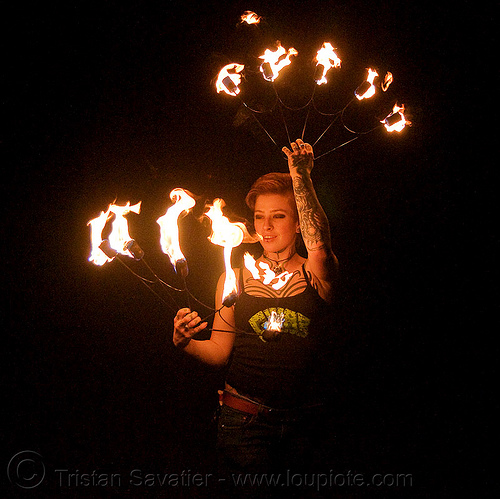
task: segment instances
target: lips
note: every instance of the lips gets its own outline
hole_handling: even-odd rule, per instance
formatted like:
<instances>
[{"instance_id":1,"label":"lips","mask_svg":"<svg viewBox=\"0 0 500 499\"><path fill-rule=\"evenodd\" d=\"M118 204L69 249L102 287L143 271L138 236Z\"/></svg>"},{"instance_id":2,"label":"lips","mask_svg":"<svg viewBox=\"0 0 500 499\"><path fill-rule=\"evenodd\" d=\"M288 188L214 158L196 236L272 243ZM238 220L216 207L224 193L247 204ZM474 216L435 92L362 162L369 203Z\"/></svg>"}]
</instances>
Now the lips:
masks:
<instances>
[{"instance_id":1,"label":"lips","mask_svg":"<svg viewBox=\"0 0 500 499\"><path fill-rule=\"evenodd\" d=\"M263 236L263 241L266 242L270 242L276 239L277 236Z\"/></svg>"}]
</instances>

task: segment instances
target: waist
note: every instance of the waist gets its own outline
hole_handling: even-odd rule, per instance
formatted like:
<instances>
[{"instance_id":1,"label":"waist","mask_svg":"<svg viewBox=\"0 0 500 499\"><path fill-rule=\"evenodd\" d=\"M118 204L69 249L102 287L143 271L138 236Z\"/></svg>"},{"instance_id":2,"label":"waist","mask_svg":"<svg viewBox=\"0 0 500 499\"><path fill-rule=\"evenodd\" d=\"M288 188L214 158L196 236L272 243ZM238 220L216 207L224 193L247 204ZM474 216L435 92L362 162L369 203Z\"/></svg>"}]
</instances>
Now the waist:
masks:
<instances>
[{"instance_id":1,"label":"waist","mask_svg":"<svg viewBox=\"0 0 500 499\"><path fill-rule=\"evenodd\" d=\"M303 415L306 411L317 409L321 407L321 403L289 408L274 408L257 401L231 393L225 390L220 392L219 393L219 401L221 405L223 404L242 412L253 415L278 416L289 417L293 415Z\"/></svg>"}]
</instances>

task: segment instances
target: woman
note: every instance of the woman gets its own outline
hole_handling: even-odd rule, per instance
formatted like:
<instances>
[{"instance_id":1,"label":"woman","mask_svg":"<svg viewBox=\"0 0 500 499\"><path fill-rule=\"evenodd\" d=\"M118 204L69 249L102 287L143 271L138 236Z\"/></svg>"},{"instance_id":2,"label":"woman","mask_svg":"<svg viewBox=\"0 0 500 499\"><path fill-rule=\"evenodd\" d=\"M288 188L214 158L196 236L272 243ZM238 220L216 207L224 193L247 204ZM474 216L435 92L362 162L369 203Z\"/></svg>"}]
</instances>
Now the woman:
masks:
<instances>
[{"instance_id":1,"label":"woman","mask_svg":"<svg viewBox=\"0 0 500 499\"><path fill-rule=\"evenodd\" d=\"M285 271L293 275L281 289L275 289L256 278L246 269L235 269L240 285L240 294L234 307L224 307L214 319L211 340L197 341L191 338L205 328L197 313L186 308L179 310L174 320L174 344L199 360L215 366L228 366L225 389L221 398L222 406L219 422L218 446L226 467L235 472L270 471L275 463L283 464L283 455L298 457L297 446L302 446L297 429L317 404L311 385L314 381L313 373L321 341L327 333L326 312L332 298L338 263L332 251L328 221L315 193L310 176L313 166L313 147L298 138L289 148L282 148L288 159L289 174L270 173L258 179L247 196L246 202L253 211L255 230L261 240L263 253L256 263L267 264L277 275ZM217 286L216 309L222 308L222 293L224 278L222 274ZM295 246L301 233L307 252L307 258L300 257ZM269 318L278 316L278 325L270 328Z\"/></svg>"}]
</instances>

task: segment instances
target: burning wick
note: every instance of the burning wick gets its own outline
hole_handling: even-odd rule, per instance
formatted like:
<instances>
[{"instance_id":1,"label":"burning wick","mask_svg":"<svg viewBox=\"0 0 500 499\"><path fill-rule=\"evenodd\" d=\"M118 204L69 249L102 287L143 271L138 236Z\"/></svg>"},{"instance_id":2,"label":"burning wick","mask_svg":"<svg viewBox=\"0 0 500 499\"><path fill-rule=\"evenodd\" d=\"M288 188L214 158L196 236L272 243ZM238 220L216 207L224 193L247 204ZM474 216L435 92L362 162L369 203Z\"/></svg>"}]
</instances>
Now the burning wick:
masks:
<instances>
[{"instance_id":1,"label":"burning wick","mask_svg":"<svg viewBox=\"0 0 500 499\"><path fill-rule=\"evenodd\" d=\"M255 13L256 12L249 11L245 11L243 15L241 17L241 23L254 24L258 24L262 18Z\"/></svg>"},{"instance_id":2,"label":"burning wick","mask_svg":"<svg viewBox=\"0 0 500 499\"><path fill-rule=\"evenodd\" d=\"M278 40L276 43L277 48L274 52L269 49L266 49L264 55L258 57L264 61L261 65L260 69L265 79L272 82L279 76L279 73L283 68L291 63L291 56L295 56L298 55L298 51L291 47L287 52Z\"/></svg>"},{"instance_id":3,"label":"burning wick","mask_svg":"<svg viewBox=\"0 0 500 499\"><path fill-rule=\"evenodd\" d=\"M188 192L180 188L176 188L170 192L170 198L174 203L166 212L162 217L158 218L157 222L160 226L160 243L163 252L168 255L171 262L176 272L185 279L189 272L186 260L180 248L179 241L178 218L184 213L188 213L190 209L195 206L195 201Z\"/></svg>"},{"instance_id":4,"label":"burning wick","mask_svg":"<svg viewBox=\"0 0 500 499\"><path fill-rule=\"evenodd\" d=\"M114 259L117 256L118 252L112 248L111 247L109 242L110 241L106 239L101 242L98 247L105 255L109 260L110 261Z\"/></svg>"},{"instance_id":5,"label":"burning wick","mask_svg":"<svg viewBox=\"0 0 500 499\"><path fill-rule=\"evenodd\" d=\"M125 246L131 255L136 261L141 261L144 256L144 252L137 242L133 239L131 239L131 240L127 242Z\"/></svg>"},{"instance_id":6,"label":"burning wick","mask_svg":"<svg viewBox=\"0 0 500 499\"><path fill-rule=\"evenodd\" d=\"M273 310L270 315L267 321L262 326L264 330L261 337L262 341L273 341L279 339L281 335L283 325L285 320L285 316L283 312L279 313Z\"/></svg>"},{"instance_id":7,"label":"burning wick","mask_svg":"<svg viewBox=\"0 0 500 499\"><path fill-rule=\"evenodd\" d=\"M388 132L400 132L404 129L406 125L411 125L411 122L407 120L404 115L404 105L399 106L395 103L393 110L385 119L381 121L385 127Z\"/></svg>"},{"instance_id":8,"label":"burning wick","mask_svg":"<svg viewBox=\"0 0 500 499\"><path fill-rule=\"evenodd\" d=\"M393 81L393 76L391 72L387 72L383 80L380 85L383 92L386 92Z\"/></svg>"},{"instance_id":9,"label":"burning wick","mask_svg":"<svg viewBox=\"0 0 500 499\"><path fill-rule=\"evenodd\" d=\"M375 94L376 88L373 83L374 79L378 76L378 73L370 68L368 68L368 74L367 78L355 91L355 96L360 100L366 99L371 97Z\"/></svg>"},{"instance_id":10,"label":"burning wick","mask_svg":"<svg viewBox=\"0 0 500 499\"><path fill-rule=\"evenodd\" d=\"M110 208L108 208L107 212L102 212L99 216L89 221L87 225L91 227L91 253L88 260L96 265L101 266L108 262L113 260L117 253L117 251L112 249L109 245L108 239L104 242L102 239L102 232L106 224L110 217Z\"/></svg>"},{"instance_id":11,"label":"burning wick","mask_svg":"<svg viewBox=\"0 0 500 499\"><path fill-rule=\"evenodd\" d=\"M212 222L212 235L208 238L212 243L223 247L224 251L225 275L225 280L223 290L222 301L224 306L229 307L234 304L238 296L238 290L235 273L231 266L231 259L232 249L240 245L244 238L246 229L243 223L232 223L222 214L222 208L226 205L222 199L216 198L205 214Z\"/></svg>"},{"instance_id":12,"label":"burning wick","mask_svg":"<svg viewBox=\"0 0 500 499\"><path fill-rule=\"evenodd\" d=\"M244 70L244 65L234 63L226 65L222 68L218 75L216 83L216 87L217 93L224 92L230 95L235 96L240 93L239 85L241 82L241 77L240 73Z\"/></svg>"},{"instance_id":13,"label":"burning wick","mask_svg":"<svg viewBox=\"0 0 500 499\"><path fill-rule=\"evenodd\" d=\"M125 206L110 204L107 211L100 214L99 217L89 221L87 225L91 226L91 254L88 260L97 265L101 266L108 262L112 261L117 254L121 254L139 260L144 256L144 253L137 243L130 237L128 229L128 223L125 217L129 212L140 213L141 202L131 206L129 201ZM107 240L103 241L102 237L102 233L108 221L112 218L113 214L116 216L111 224L112 229Z\"/></svg>"},{"instance_id":14,"label":"burning wick","mask_svg":"<svg viewBox=\"0 0 500 499\"><path fill-rule=\"evenodd\" d=\"M318 51L315 59L317 62L316 70L314 80L319 85L327 83L326 74L332 67L336 68L341 66L341 61L336 54L332 45L328 42L324 42L322 48Z\"/></svg>"}]
</instances>

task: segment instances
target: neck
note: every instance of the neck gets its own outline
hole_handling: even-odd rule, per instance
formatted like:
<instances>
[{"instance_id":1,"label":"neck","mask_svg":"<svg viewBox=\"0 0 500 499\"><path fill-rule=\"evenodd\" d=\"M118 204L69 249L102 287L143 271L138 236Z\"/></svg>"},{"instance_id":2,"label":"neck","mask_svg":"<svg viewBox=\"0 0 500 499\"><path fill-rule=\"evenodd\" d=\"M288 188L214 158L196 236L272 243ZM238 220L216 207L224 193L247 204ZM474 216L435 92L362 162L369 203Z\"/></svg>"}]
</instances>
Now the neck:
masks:
<instances>
[{"instance_id":1,"label":"neck","mask_svg":"<svg viewBox=\"0 0 500 499\"><path fill-rule=\"evenodd\" d=\"M285 258L279 258L282 256L281 252L271 253L268 254L264 253L263 257L269 264L272 271L277 275L279 275L286 271L285 265L295 256L296 252L294 248L288 252L288 256ZM267 255L276 255L276 258L272 258Z\"/></svg>"},{"instance_id":2,"label":"neck","mask_svg":"<svg viewBox=\"0 0 500 499\"><path fill-rule=\"evenodd\" d=\"M263 257L276 263L278 263L288 261L293 257L296 253L295 249L292 249L286 252L271 252L267 253L265 252L263 253Z\"/></svg>"}]
</instances>

